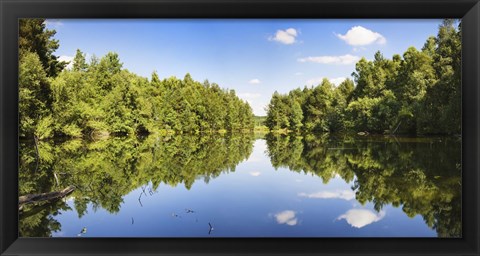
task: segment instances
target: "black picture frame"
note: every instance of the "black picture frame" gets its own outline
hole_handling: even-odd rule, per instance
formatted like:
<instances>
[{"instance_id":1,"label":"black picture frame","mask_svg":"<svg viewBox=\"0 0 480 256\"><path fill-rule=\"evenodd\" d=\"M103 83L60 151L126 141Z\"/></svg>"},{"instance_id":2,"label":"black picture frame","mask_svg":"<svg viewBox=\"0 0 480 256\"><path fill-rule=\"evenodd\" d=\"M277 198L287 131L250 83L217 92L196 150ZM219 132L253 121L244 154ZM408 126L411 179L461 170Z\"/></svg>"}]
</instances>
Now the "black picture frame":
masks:
<instances>
[{"instance_id":1,"label":"black picture frame","mask_svg":"<svg viewBox=\"0 0 480 256\"><path fill-rule=\"evenodd\" d=\"M0 0L1 31L0 98L0 255L7 255L285 255L480 255L480 188L480 156L479 152L480 112L480 0L255 0L125 0L121 1L93 0ZM249 239L217 238L184 238L158 238L96 238L88 239L66 238L18 238L18 231L18 97L18 18L51 18L462 18L462 162L463 166L462 181L462 238L400 238L299 238L253 238Z\"/></svg>"}]
</instances>

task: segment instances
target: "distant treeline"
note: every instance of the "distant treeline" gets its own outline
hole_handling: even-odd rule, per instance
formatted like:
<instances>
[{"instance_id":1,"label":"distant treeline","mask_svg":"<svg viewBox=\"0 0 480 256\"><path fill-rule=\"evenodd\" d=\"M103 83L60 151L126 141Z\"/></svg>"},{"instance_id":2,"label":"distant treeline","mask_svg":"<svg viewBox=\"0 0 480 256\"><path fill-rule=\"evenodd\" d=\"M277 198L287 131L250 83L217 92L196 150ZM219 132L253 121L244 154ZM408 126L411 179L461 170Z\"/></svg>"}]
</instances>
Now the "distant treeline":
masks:
<instances>
[{"instance_id":1,"label":"distant treeline","mask_svg":"<svg viewBox=\"0 0 480 256\"><path fill-rule=\"evenodd\" d=\"M127 134L161 132L189 133L227 131L253 130L254 123L252 110L248 103L238 98L233 90L222 89L216 84L206 81L202 83L194 81L188 73L183 80L172 77L161 81L154 71L150 80L134 74L123 68L117 53L109 53L100 59L93 56L88 64L84 54L78 49L71 69L65 69L67 62L60 62L53 53L59 46L58 41L52 38L56 31L45 29L45 19L20 19L19 58L19 94L20 136L44 138L59 136L79 137L88 134Z\"/></svg>"},{"instance_id":2,"label":"distant treeline","mask_svg":"<svg viewBox=\"0 0 480 256\"><path fill-rule=\"evenodd\" d=\"M411 47L401 56L396 53L391 60L386 58L379 52L375 54L373 62L363 58L357 63L353 75L354 81L347 79L336 87L325 78L320 85L311 88L295 89L284 95L275 92L268 106L266 124L270 130L281 130L301 132L314 132L365 131L373 133L434 134L460 134L461 130L461 23L457 28L455 20L444 20L440 26L437 36L428 38L421 51Z\"/></svg>"}]
</instances>

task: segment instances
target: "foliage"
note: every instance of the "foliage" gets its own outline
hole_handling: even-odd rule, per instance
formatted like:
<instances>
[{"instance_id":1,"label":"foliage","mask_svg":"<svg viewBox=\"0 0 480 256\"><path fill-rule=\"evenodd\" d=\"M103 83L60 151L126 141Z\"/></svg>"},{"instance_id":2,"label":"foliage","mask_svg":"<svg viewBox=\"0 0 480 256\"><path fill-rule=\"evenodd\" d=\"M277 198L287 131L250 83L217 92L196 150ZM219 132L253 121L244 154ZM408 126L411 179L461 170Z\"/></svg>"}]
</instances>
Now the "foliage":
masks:
<instances>
[{"instance_id":1,"label":"foliage","mask_svg":"<svg viewBox=\"0 0 480 256\"><path fill-rule=\"evenodd\" d=\"M79 217L84 215L88 204L92 204L94 209L102 208L112 213L118 212L125 195L138 188L151 184L154 190L163 185L174 186L183 185L189 190L195 182L202 180L206 183L222 174L235 171L235 167L250 156L253 148L253 134L249 133L234 135L230 134L220 135L216 134L199 136L191 135L181 135L154 137L150 136L144 138L120 137L97 141L87 141L78 139L61 142L39 141L40 161L36 171L36 153L31 141L23 141L20 146L19 194L23 195L57 191L73 184L77 189L70 195L75 198L74 205ZM52 231L57 231L61 228L54 217L59 211L68 208L63 201L38 206L28 206L20 213L20 236L50 236Z\"/></svg>"},{"instance_id":2,"label":"foliage","mask_svg":"<svg viewBox=\"0 0 480 256\"><path fill-rule=\"evenodd\" d=\"M77 49L71 70L52 53L60 46L53 38L55 31L46 29L44 19L20 19L19 57L19 133L22 138L40 139L39 143L28 140L20 144L19 194L51 192L72 185L76 186L74 206L80 217L84 215L88 204L114 213L119 211L124 196L136 188L152 183L154 189L163 184L172 186L183 185L188 189L200 178L206 182L226 172L230 172L251 154L253 138L252 130L257 123L275 131L293 131L296 135L281 136L273 133L267 136L268 153L275 168L287 167L294 171L316 174L326 183L337 175L348 182L353 182L357 200L362 203L372 202L378 211L387 204L401 207L408 216L422 215L426 223L437 230L439 237L461 236L460 155L458 141L446 140L442 143L430 140L418 146L400 143L388 146L371 138L363 140L351 137L317 136L312 134L328 132L367 131L372 133L445 134L460 134L461 124L461 27L456 28L453 20L444 20L436 37L429 37L421 51L411 47L403 54L387 59L378 51L372 61L361 59L356 65L353 80L347 79L337 86L325 79L318 86L295 89L284 95L274 92L268 106L266 117L254 117L250 105L237 97L236 93L209 81L197 82L187 73L183 79L172 77L161 80L155 71L149 79L137 75L124 68L118 54L111 52L100 58L94 57L87 63L84 53ZM53 216L70 207L64 202L58 201L50 204L26 206L20 214L20 236L48 236L62 228ZM110 135L157 135L138 138L133 136L94 141L80 140ZM60 137L76 138L68 141L46 140ZM393 137L390 144L397 143Z\"/></svg>"},{"instance_id":3,"label":"foliage","mask_svg":"<svg viewBox=\"0 0 480 256\"><path fill-rule=\"evenodd\" d=\"M161 81L155 72L150 80L138 76L122 68L122 64L115 53L109 53L96 64L89 66L85 69L63 71L52 83L54 100L53 113L57 124L56 131L58 135L77 136L101 132L120 135L130 134L159 133L163 131L171 131L181 133L216 132L222 129L232 131L253 130L253 112L248 103L239 99L233 90L222 89L216 84L204 84L193 81L188 73L183 80L172 77Z\"/></svg>"},{"instance_id":4,"label":"foliage","mask_svg":"<svg viewBox=\"0 0 480 256\"><path fill-rule=\"evenodd\" d=\"M60 136L77 137L99 134L111 134L118 135L173 132L182 133L216 132L222 130L231 131L252 131L254 127L253 113L248 103L238 98L234 90L222 89L216 84L211 84L207 81L203 83L195 82L188 73L183 80L172 77L161 81L155 72L150 80L134 74L123 68L123 64L116 53L111 52L99 59L94 56L88 64L85 59L85 54L78 49L75 56L72 69L61 71L65 63L58 62L53 53L59 46L58 41L51 38L56 32L45 28L45 19L20 19L20 59L19 76L20 116L20 137L52 138Z\"/></svg>"},{"instance_id":5,"label":"foliage","mask_svg":"<svg viewBox=\"0 0 480 256\"><path fill-rule=\"evenodd\" d=\"M315 174L327 183L337 175L347 182L353 182L352 190L356 193L356 200L363 204L371 201L377 211L390 204L396 207L401 207L406 214L411 217L421 215L428 226L436 229L439 237L461 237L461 162L460 143L457 139L439 138L412 139L406 138L385 138L371 137L363 138L343 136L318 136L311 135L304 137L297 136L268 134L267 139L268 152L272 164L275 168L286 167L293 171Z\"/></svg>"},{"instance_id":6,"label":"foliage","mask_svg":"<svg viewBox=\"0 0 480 256\"><path fill-rule=\"evenodd\" d=\"M20 56L19 71L19 95L20 99L19 103L20 129L20 136L28 136L33 137L33 135L42 136L51 134L50 128L44 119L49 118L51 105L51 100L50 81L37 54L30 52L26 52Z\"/></svg>"},{"instance_id":7,"label":"foliage","mask_svg":"<svg viewBox=\"0 0 480 256\"><path fill-rule=\"evenodd\" d=\"M50 77L54 77L64 68L67 63L59 61L57 56L53 55L53 53L59 46L59 41L51 38L57 33L53 30L46 29L45 19L30 18L28 19L19 19L19 53L20 59L26 52L35 53L37 54L45 72Z\"/></svg>"},{"instance_id":8,"label":"foliage","mask_svg":"<svg viewBox=\"0 0 480 256\"><path fill-rule=\"evenodd\" d=\"M428 38L421 52L411 46L402 56L394 55L392 59L387 59L378 51L371 62L363 58L357 62L353 76L355 83L348 79L335 88L326 78L318 85L310 88L296 89L285 95L275 92L267 109L267 127L274 131L283 130L303 132L367 131L371 133L404 134L460 134L461 122L461 37L460 24L457 30L454 20L445 20L439 28L438 36Z\"/></svg>"}]
</instances>

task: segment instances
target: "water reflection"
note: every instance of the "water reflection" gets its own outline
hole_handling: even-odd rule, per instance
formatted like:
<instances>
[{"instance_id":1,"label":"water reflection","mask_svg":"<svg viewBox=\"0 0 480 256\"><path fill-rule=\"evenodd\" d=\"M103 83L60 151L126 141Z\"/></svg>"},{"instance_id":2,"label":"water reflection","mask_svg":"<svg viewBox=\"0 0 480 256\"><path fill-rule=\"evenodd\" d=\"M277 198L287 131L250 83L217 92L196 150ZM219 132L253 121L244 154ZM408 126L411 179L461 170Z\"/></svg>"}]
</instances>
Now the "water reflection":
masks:
<instances>
[{"instance_id":1,"label":"water reflection","mask_svg":"<svg viewBox=\"0 0 480 256\"><path fill-rule=\"evenodd\" d=\"M291 226L292 226L296 225L298 220L296 217L296 212L291 210L285 210L274 215L275 218L278 224L285 224Z\"/></svg>"},{"instance_id":2,"label":"water reflection","mask_svg":"<svg viewBox=\"0 0 480 256\"><path fill-rule=\"evenodd\" d=\"M351 190L338 190L336 191L322 191L311 193L308 194L303 192L298 194L301 197L313 198L322 199L343 199L348 201L351 200L355 199L355 192Z\"/></svg>"},{"instance_id":3,"label":"water reflection","mask_svg":"<svg viewBox=\"0 0 480 256\"><path fill-rule=\"evenodd\" d=\"M401 138L334 136L301 136L268 135L265 142L251 134L232 135L173 136L137 138L114 138L98 141L71 140L60 142L40 142L38 146L39 156L37 168L36 147L30 142L22 142L20 149L19 191L20 195L60 190L74 184L77 189L66 199L48 203L25 206L20 213L19 234L24 237L38 237L59 236L67 232L73 222L91 221L97 224L100 218L123 218L122 223L130 223L131 234L114 234L116 226L108 226L110 230L103 230L102 236L223 236L362 236L363 233L353 233L382 222L387 217L387 207L398 207L408 217L421 216L425 226L435 230L439 237L461 237L461 173L460 140L452 138ZM141 224L150 215L155 216L158 223ZM352 230L337 226L342 222L350 226ZM335 230L330 233L314 233L320 230ZM293 176L283 172L285 168L293 172ZM95 229L89 227L89 234L95 235ZM205 184L195 190L193 184ZM77 217L65 217L74 211ZM331 186L340 180L345 184ZM400 226L409 221L402 218ZM75 226L76 234L83 228ZM235 172L238 167L245 175ZM214 184L209 184L213 179L220 180ZM156 224L159 230L151 230Z\"/></svg>"},{"instance_id":4,"label":"water reflection","mask_svg":"<svg viewBox=\"0 0 480 256\"><path fill-rule=\"evenodd\" d=\"M380 212L384 206L389 205L400 207L410 217L420 214L428 226L435 229L440 237L461 237L461 167L460 140L456 138L421 138L371 137L363 138L348 136L308 136L304 137L288 136L276 136L270 135L267 140L269 156L274 167L287 167L293 171L311 173L319 177L326 183L337 175L347 182L354 181L352 189L355 193L355 199L362 204L373 202L375 211ZM384 217L368 212L351 210L338 218L346 219L349 224L356 227L364 226L367 221L377 221ZM353 199L352 191L342 191L332 192L324 191L310 194L302 193L298 195L310 198L334 198Z\"/></svg>"},{"instance_id":5,"label":"water reflection","mask_svg":"<svg viewBox=\"0 0 480 256\"><path fill-rule=\"evenodd\" d=\"M379 221L385 217L385 212L381 211L378 213L365 209L351 209L346 212L346 213L342 215L337 218L339 220L345 219L349 225L350 224L353 227L357 228L361 228L374 222L375 222Z\"/></svg>"},{"instance_id":6,"label":"water reflection","mask_svg":"<svg viewBox=\"0 0 480 256\"><path fill-rule=\"evenodd\" d=\"M196 136L148 137L139 140L135 138L115 138L99 141L88 142L79 140L74 140L56 143L48 142L42 142L38 145L40 158L39 170L35 170L36 162L35 146L23 142L20 147L19 195L56 191L68 186L73 185L77 188L72 195L74 199L74 206L79 218L86 214L87 204L92 204L94 210L102 208L111 213L119 212L124 196L135 189L141 187L146 197L146 185L152 183L149 193L153 193L162 182L171 186L184 185L188 190L196 180L202 180L208 184L210 180L226 172L233 172L238 164L249 157L253 146L253 136L248 133L234 136L229 135L221 136ZM52 231L60 231L60 226L53 216L57 215L59 210L64 210L68 208L65 202L59 201L54 204L37 207L27 206L20 213L20 236L50 236ZM137 201L142 205L142 193Z\"/></svg>"}]
</instances>

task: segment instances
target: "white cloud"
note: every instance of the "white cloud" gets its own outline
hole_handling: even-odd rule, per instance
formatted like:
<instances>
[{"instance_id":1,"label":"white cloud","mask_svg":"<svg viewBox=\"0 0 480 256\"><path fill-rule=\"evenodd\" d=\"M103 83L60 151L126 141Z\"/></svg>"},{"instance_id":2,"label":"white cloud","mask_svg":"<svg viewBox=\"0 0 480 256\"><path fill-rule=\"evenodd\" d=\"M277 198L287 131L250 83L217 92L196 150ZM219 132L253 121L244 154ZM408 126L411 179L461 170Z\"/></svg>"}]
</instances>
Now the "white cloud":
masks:
<instances>
[{"instance_id":1,"label":"white cloud","mask_svg":"<svg viewBox=\"0 0 480 256\"><path fill-rule=\"evenodd\" d=\"M44 22L44 24L48 26L55 27L63 26L63 24L60 20L54 19L46 19Z\"/></svg>"},{"instance_id":2,"label":"white cloud","mask_svg":"<svg viewBox=\"0 0 480 256\"><path fill-rule=\"evenodd\" d=\"M301 72L297 72L296 71L295 76L300 76L304 74Z\"/></svg>"},{"instance_id":3,"label":"white cloud","mask_svg":"<svg viewBox=\"0 0 480 256\"><path fill-rule=\"evenodd\" d=\"M324 78L323 77L321 78L313 78L306 81L306 85L311 86L315 86L321 83Z\"/></svg>"},{"instance_id":4,"label":"white cloud","mask_svg":"<svg viewBox=\"0 0 480 256\"><path fill-rule=\"evenodd\" d=\"M259 172L250 172L250 175L256 177L260 176L262 174Z\"/></svg>"},{"instance_id":5,"label":"white cloud","mask_svg":"<svg viewBox=\"0 0 480 256\"><path fill-rule=\"evenodd\" d=\"M266 116L265 106L269 103L268 102L258 101L253 102L252 100L247 100L251 107L253 111L254 115L259 116Z\"/></svg>"},{"instance_id":6,"label":"white cloud","mask_svg":"<svg viewBox=\"0 0 480 256\"><path fill-rule=\"evenodd\" d=\"M343 199L348 201L351 200L355 199L355 192L351 190L341 190L339 191L322 191L314 193L306 194L308 193L299 193L298 196L303 197L319 199Z\"/></svg>"},{"instance_id":7,"label":"white cloud","mask_svg":"<svg viewBox=\"0 0 480 256\"><path fill-rule=\"evenodd\" d=\"M322 78L313 78L306 81L306 85L311 86L315 86L321 83L325 77L320 77ZM338 77L336 78L327 78L328 80L336 86L337 86L341 83L347 79L344 77Z\"/></svg>"},{"instance_id":8,"label":"white cloud","mask_svg":"<svg viewBox=\"0 0 480 256\"><path fill-rule=\"evenodd\" d=\"M262 103L262 100L257 98L260 98L262 95L259 93L245 92L247 93L240 93L236 95L240 97L240 98L248 102L253 111L255 115L261 115L259 116L265 115L264 107L265 103Z\"/></svg>"},{"instance_id":9,"label":"white cloud","mask_svg":"<svg viewBox=\"0 0 480 256\"><path fill-rule=\"evenodd\" d=\"M238 94L238 96L248 101L250 99L252 99L257 98L261 96L261 94L257 93L242 93Z\"/></svg>"},{"instance_id":10,"label":"white cloud","mask_svg":"<svg viewBox=\"0 0 480 256\"><path fill-rule=\"evenodd\" d=\"M61 61L69 62L66 67L68 69L74 68L73 67L73 61L74 57L72 56L67 56L63 55L59 57L58 60Z\"/></svg>"},{"instance_id":11,"label":"white cloud","mask_svg":"<svg viewBox=\"0 0 480 256\"><path fill-rule=\"evenodd\" d=\"M344 214L338 217L337 220L346 219L347 223L356 228L361 228L372 223L379 221L384 218L385 214L384 210L377 214L369 210L363 209L351 209Z\"/></svg>"},{"instance_id":12,"label":"white cloud","mask_svg":"<svg viewBox=\"0 0 480 256\"><path fill-rule=\"evenodd\" d=\"M277 30L275 36L273 36L269 37L269 40L274 41L281 42L279 43L290 45L288 44L292 44L296 42L296 37L298 36L298 32L293 28L289 28L285 30Z\"/></svg>"},{"instance_id":13,"label":"white cloud","mask_svg":"<svg viewBox=\"0 0 480 256\"><path fill-rule=\"evenodd\" d=\"M297 36L297 31L295 29L291 28L290 28L286 30L287 33L294 36Z\"/></svg>"},{"instance_id":14,"label":"white cloud","mask_svg":"<svg viewBox=\"0 0 480 256\"><path fill-rule=\"evenodd\" d=\"M284 224L292 226L296 225L298 221L299 220L295 217L296 213L295 211L287 210L286 211L280 212L274 215L278 224Z\"/></svg>"},{"instance_id":15,"label":"white cloud","mask_svg":"<svg viewBox=\"0 0 480 256\"><path fill-rule=\"evenodd\" d=\"M255 78L256 79L251 79L249 82L249 84L259 84L262 82L260 80Z\"/></svg>"},{"instance_id":16,"label":"white cloud","mask_svg":"<svg viewBox=\"0 0 480 256\"><path fill-rule=\"evenodd\" d=\"M344 55L338 56L311 56L303 58L299 58L298 61L301 62L311 62L323 64L330 64L345 65L352 64L356 62L360 59L360 57L348 54Z\"/></svg>"},{"instance_id":17,"label":"white cloud","mask_svg":"<svg viewBox=\"0 0 480 256\"><path fill-rule=\"evenodd\" d=\"M374 43L380 44L384 44L387 42L386 41L385 37L378 33L365 28L361 26L355 26L350 29L350 31L349 29L345 35L337 34L335 35L339 38L344 41L348 44L354 46L361 46L368 45Z\"/></svg>"},{"instance_id":18,"label":"white cloud","mask_svg":"<svg viewBox=\"0 0 480 256\"><path fill-rule=\"evenodd\" d=\"M341 83L347 79L346 77L339 77L335 78L330 78L329 81L337 86L341 84Z\"/></svg>"}]
</instances>

